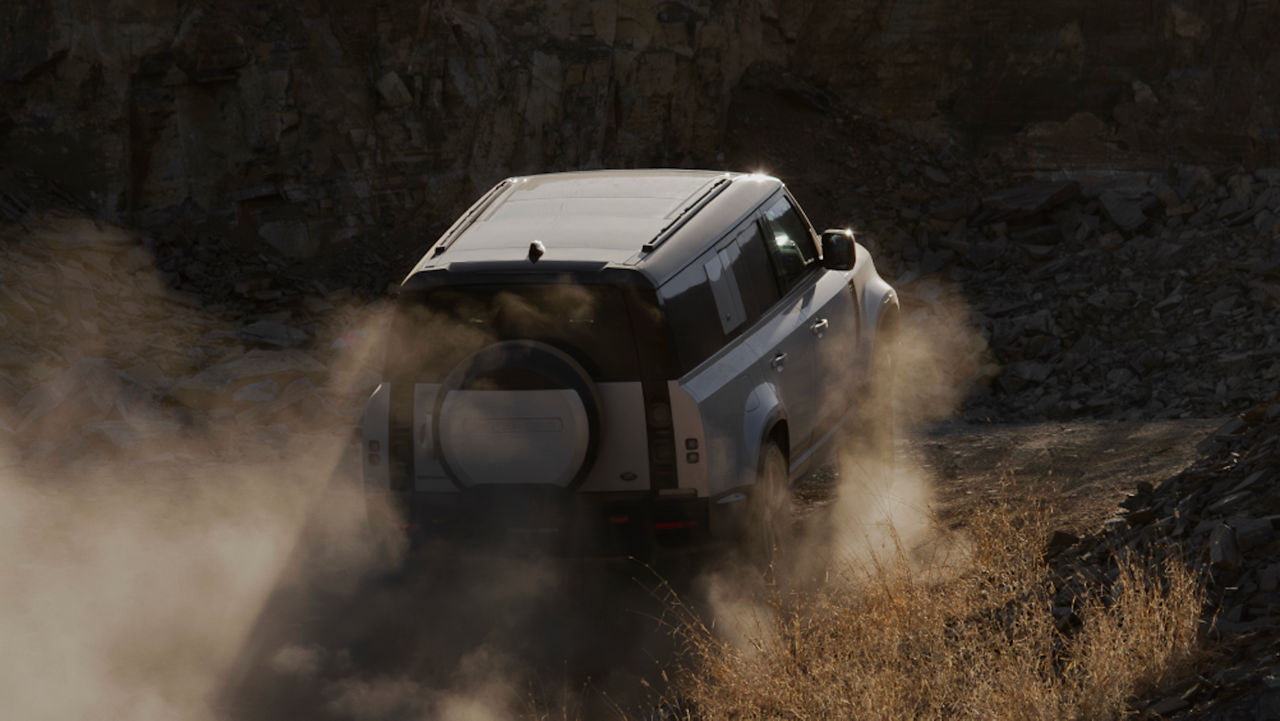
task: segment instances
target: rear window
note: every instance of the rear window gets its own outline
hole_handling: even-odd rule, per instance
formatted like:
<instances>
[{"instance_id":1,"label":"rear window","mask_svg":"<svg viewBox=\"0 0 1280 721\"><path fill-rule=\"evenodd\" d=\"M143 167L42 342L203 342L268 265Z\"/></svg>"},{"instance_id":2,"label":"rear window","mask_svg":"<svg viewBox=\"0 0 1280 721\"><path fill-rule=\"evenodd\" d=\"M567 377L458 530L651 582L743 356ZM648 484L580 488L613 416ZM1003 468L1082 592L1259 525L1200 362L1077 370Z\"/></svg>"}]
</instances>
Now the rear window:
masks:
<instances>
[{"instance_id":1,"label":"rear window","mask_svg":"<svg viewBox=\"0 0 1280 721\"><path fill-rule=\"evenodd\" d=\"M491 286L444 286L400 297L387 354L387 368L389 377L413 376L418 382L440 382L469 354L495 342L523 339L542 341L571 355L598 381L639 380L644 366L639 355L638 338L652 344L660 330L646 326L660 320L654 299L646 301L643 290L627 287L558 283Z\"/></svg>"}]
</instances>

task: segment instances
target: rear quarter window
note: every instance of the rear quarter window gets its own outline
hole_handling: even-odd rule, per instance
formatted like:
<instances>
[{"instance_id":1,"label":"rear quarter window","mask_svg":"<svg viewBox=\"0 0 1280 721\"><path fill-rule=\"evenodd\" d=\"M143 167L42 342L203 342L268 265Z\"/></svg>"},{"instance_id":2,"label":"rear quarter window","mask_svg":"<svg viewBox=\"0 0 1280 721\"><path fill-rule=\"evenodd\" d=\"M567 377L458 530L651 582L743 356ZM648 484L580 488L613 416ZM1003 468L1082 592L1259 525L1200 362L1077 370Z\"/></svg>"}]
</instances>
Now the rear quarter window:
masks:
<instances>
[{"instance_id":1,"label":"rear quarter window","mask_svg":"<svg viewBox=\"0 0 1280 721\"><path fill-rule=\"evenodd\" d=\"M708 282L706 264L716 257L713 253L704 256L669 280L660 290L665 318L670 330L682 371L687 372L723 347L727 339L711 286Z\"/></svg>"},{"instance_id":2,"label":"rear quarter window","mask_svg":"<svg viewBox=\"0 0 1280 721\"><path fill-rule=\"evenodd\" d=\"M773 306L781 296L760 223L753 220L731 233L661 288L664 309L683 372L691 370L744 332Z\"/></svg>"}]
</instances>

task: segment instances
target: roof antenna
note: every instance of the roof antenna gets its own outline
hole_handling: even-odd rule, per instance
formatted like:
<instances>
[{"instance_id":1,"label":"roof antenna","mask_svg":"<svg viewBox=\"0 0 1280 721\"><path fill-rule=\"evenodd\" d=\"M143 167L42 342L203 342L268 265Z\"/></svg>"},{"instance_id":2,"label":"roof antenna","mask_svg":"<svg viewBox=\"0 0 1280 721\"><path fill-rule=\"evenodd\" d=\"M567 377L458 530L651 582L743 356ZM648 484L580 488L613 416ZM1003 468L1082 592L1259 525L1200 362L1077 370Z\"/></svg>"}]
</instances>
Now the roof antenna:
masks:
<instances>
[{"instance_id":1,"label":"roof antenna","mask_svg":"<svg viewBox=\"0 0 1280 721\"><path fill-rule=\"evenodd\" d=\"M545 254L546 250L544 244L539 240L535 240L530 243L528 254L528 259L532 262L536 262Z\"/></svg>"}]
</instances>

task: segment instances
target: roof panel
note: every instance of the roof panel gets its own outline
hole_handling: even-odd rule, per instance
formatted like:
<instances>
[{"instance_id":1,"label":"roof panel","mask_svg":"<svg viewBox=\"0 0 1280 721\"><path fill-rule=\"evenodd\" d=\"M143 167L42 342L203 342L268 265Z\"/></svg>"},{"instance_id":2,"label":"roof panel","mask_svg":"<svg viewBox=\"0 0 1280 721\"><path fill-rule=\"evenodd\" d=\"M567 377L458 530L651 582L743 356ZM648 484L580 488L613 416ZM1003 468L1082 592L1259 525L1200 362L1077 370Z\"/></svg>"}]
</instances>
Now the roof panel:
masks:
<instances>
[{"instance_id":1,"label":"roof panel","mask_svg":"<svg viewBox=\"0 0 1280 721\"><path fill-rule=\"evenodd\" d=\"M667 222L664 218L579 215L547 215L496 219L474 224L461 239L450 248L450 253L464 249L468 250L510 248L526 249L535 240L542 241L548 255L555 255L559 251L577 248L598 248L614 250L622 260L635 252L645 240L654 236Z\"/></svg>"},{"instance_id":2,"label":"roof panel","mask_svg":"<svg viewBox=\"0 0 1280 721\"><path fill-rule=\"evenodd\" d=\"M675 201L689 196L712 179L724 174L711 171L683 170L603 170L527 176L521 179L510 199L575 198L665 198Z\"/></svg>"},{"instance_id":3,"label":"roof panel","mask_svg":"<svg viewBox=\"0 0 1280 721\"><path fill-rule=\"evenodd\" d=\"M485 220L557 216L586 217L663 218L678 209L678 201L683 201L684 195L677 199L653 197L578 196L574 197L525 198L520 194L509 199L493 211Z\"/></svg>"},{"instance_id":4,"label":"roof panel","mask_svg":"<svg viewBox=\"0 0 1280 721\"><path fill-rule=\"evenodd\" d=\"M447 265L454 261L491 259L513 261L525 258L532 241L542 241L547 261L564 262L583 260L652 266L655 276L663 277L689 259L688 254L712 238L704 237L724 229L780 185L775 178L714 171L660 170L598 170L515 177L505 181L479 201L421 260L414 271ZM719 179L728 177L739 181L696 213L695 220L676 230L669 241L651 253L641 253L641 246L654 238Z\"/></svg>"},{"instance_id":5,"label":"roof panel","mask_svg":"<svg viewBox=\"0 0 1280 721\"><path fill-rule=\"evenodd\" d=\"M668 221L702 193L707 186L727 174L710 171L678 170L601 170L538 175L513 178L509 189L500 195L452 244L451 249L510 248L526 249L534 240L542 241L549 255L580 248L602 248L616 251L616 261L624 260L657 234Z\"/></svg>"}]
</instances>

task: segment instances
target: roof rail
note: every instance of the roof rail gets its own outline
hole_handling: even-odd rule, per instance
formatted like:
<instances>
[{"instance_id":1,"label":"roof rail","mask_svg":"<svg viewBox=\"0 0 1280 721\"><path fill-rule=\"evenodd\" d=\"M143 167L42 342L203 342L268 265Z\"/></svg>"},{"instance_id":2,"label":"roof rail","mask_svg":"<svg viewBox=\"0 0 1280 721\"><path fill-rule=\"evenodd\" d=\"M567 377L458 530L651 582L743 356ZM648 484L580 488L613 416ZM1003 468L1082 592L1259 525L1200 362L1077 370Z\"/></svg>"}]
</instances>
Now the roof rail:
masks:
<instances>
[{"instance_id":1,"label":"roof rail","mask_svg":"<svg viewBox=\"0 0 1280 721\"><path fill-rule=\"evenodd\" d=\"M653 251L673 235L699 211L726 189L732 180L732 176L726 174L713 182L708 188L691 203L683 208L669 223L660 230L654 238L641 245L640 253L648 253Z\"/></svg>"},{"instance_id":2,"label":"roof rail","mask_svg":"<svg viewBox=\"0 0 1280 721\"><path fill-rule=\"evenodd\" d=\"M452 243L482 215L503 191L514 182L512 178L507 178L496 185L477 201L467 213L460 218L442 234L430 251L433 257L437 257L445 252Z\"/></svg>"}]
</instances>

